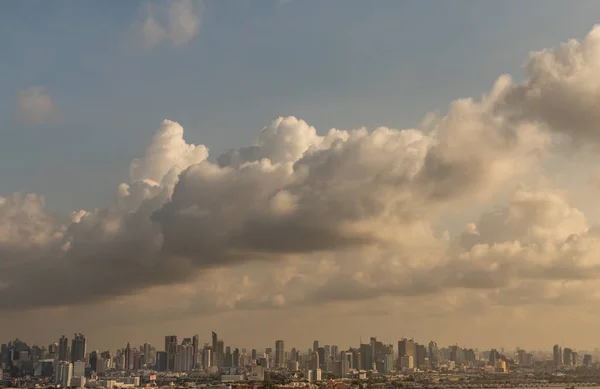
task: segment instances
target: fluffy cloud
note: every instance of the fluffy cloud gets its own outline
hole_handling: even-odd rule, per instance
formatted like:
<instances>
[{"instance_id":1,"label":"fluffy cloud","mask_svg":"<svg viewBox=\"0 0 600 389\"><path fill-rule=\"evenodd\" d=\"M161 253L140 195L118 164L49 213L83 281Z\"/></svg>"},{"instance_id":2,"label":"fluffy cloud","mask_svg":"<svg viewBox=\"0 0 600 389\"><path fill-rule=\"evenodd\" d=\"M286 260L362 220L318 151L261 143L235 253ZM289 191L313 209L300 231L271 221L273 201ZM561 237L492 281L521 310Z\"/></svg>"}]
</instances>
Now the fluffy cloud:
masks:
<instances>
[{"instance_id":1,"label":"fluffy cloud","mask_svg":"<svg viewBox=\"0 0 600 389\"><path fill-rule=\"evenodd\" d=\"M78 304L125 296L135 300L137 292L179 285L181 293L175 311L212 313L238 309L283 309L287 307L391 297L419 298L471 291L464 299L484 307L489 302L499 305L569 302L584 289L597 288L599 274L597 231L581 211L571 206L563 192L545 188L518 188L506 205L484 213L476 220L465 220L466 229L453 234L439 230L439 219L474 203L485 204L524 178L553 152L556 138L596 142L595 130L600 121L590 105L600 73L598 57L598 27L584 41L567 43L555 49L533 54L527 67L528 77L521 85L502 75L483 98L454 100L446 114L414 129L379 128L346 130L332 129L322 135L305 121L292 117L278 118L262 130L252 145L225 153L211 162L206 146L187 144L180 124L164 120L142 157L131 162L129 181L118 186L115 202L107 208L75 212L69 221L50 216L37 195L0 198L0 310ZM556 103L565 117L556 118ZM171 3L170 8L181 7L189 3ZM159 25L162 34L173 28ZM52 280L52 293L48 293L47 280ZM569 126L559 121L569 117Z\"/></svg>"},{"instance_id":2,"label":"fluffy cloud","mask_svg":"<svg viewBox=\"0 0 600 389\"><path fill-rule=\"evenodd\" d=\"M507 91L500 109L515 120L529 120L538 122L548 127L551 131L564 136L578 146L591 142L597 143L600 138L598 127L600 120L600 113L597 108L597 103L600 99L600 78L598 74L600 67L600 25L596 25L581 42L573 39L554 48L532 53L526 65L528 80L520 85L513 85Z\"/></svg>"},{"instance_id":3,"label":"fluffy cloud","mask_svg":"<svg viewBox=\"0 0 600 389\"><path fill-rule=\"evenodd\" d=\"M57 112L56 104L48 92L42 87L31 87L29 88L18 92L17 99L17 115L19 119L25 122L35 124L41 124L53 118Z\"/></svg>"},{"instance_id":4,"label":"fluffy cloud","mask_svg":"<svg viewBox=\"0 0 600 389\"><path fill-rule=\"evenodd\" d=\"M146 16L144 21L136 28L141 36L143 44L148 50L160 44L164 41L168 41L177 46L184 46L193 40L199 33L201 22L199 4L192 0L171 0L166 7L151 6L149 3L146 8Z\"/></svg>"}]
</instances>

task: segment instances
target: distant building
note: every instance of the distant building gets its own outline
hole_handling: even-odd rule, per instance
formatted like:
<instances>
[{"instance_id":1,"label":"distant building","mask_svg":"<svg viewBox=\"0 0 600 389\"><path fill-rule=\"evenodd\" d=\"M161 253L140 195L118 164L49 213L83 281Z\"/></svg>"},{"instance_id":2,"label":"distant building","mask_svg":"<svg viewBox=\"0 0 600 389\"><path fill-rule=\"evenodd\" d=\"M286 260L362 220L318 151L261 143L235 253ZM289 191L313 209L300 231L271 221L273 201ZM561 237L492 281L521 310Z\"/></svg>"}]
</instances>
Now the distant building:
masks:
<instances>
[{"instance_id":1,"label":"distant building","mask_svg":"<svg viewBox=\"0 0 600 389\"><path fill-rule=\"evenodd\" d=\"M71 351L71 362L85 361L86 351L86 339L84 335L80 333L74 335L72 342Z\"/></svg>"},{"instance_id":2,"label":"distant building","mask_svg":"<svg viewBox=\"0 0 600 389\"><path fill-rule=\"evenodd\" d=\"M400 369L404 370L405 369L412 369L414 366L413 361L413 357L409 355L402 355L400 358Z\"/></svg>"},{"instance_id":3,"label":"distant building","mask_svg":"<svg viewBox=\"0 0 600 389\"><path fill-rule=\"evenodd\" d=\"M573 353L571 348L565 348L564 347L563 352L562 364L568 366L572 366L573 364L572 357L572 353Z\"/></svg>"},{"instance_id":4,"label":"distant building","mask_svg":"<svg viewBox=\"0 0 600 389\"><path fill-rule=\"evenodd\" d=\"M275 367L280 368L284 367L284 361L285 363L284 356L285 350L284 345L284 341L282 340L277 340L275 344Z\"/></svg>"},{"instance_id":5,"label":"distant building","mask_svg":"<svg viewBox=\"0 0 600 389\"><path fill-rule=\"evenodd\" d=\"M160 351L156 353L156 370L159 371L167 371L168 367L168 357L166 352L164 351Z\"/></svg>"},{"instance_id":6,"label":"distant building","mask_svg":"<svg viewBox=\"0 0 600 389\"><path fill-rule=\"evenodd\" d=\"M57 362L56 374L56 378L55 383L64 387L71 386L71 381L73 374L73 365L65 360Z\"/></svg>"},{"instance_id":7,"label":"distant building","mask_svg":"<svg viewBox=\"0 0 600 389\"><path fill-rule=\"evenodd\" d=\"M64 335L60 338L58 346L58 360L61 361L67 361L68 359L68 340Z\"/></svg>"},{"instance_id":8,"label":"distant building","mask_svg":"<svg viewBox=\"0 0 600 389\"><path fill-rule=\"evenodd\" d=\"M177 349L177 336L173 335L165 336L165 349L167 360L166 369L164 370L173 371L175 366L175 356Z\"/></svg>"},{"instance_id":9,"label":"distant building","mask_svg":"<svg viewBox=\"0 0 600 389\"><path fill-rule=\"evenodd\" d=\"M554 364L557 366L559 366L563 364L563 353L561 348L557 343L553 348L553 356Z\"/></svg>"}]
</instances>

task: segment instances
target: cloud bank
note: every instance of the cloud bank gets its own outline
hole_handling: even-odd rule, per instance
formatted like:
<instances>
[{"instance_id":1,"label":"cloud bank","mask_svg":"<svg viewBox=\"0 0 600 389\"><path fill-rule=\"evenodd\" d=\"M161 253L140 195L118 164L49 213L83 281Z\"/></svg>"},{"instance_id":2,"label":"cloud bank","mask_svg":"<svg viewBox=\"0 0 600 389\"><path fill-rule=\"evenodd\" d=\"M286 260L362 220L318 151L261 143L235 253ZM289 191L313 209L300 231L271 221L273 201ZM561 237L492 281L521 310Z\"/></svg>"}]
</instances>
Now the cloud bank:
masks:
<instances>
[{"instance_id":1,"label":"cloud bank","mask_svg":"<svg viewBox=\"0 0 600 389\"><path fill-rule=\"evenodd\" d=\"M600 229L570 203L566 193L551 187L517 186L551 156L598 145L600 118L595 103L600 100L600 27L595 27L582 42L572 41L531 55L526 66L527 78L519 84L502 75L482 98L452 101L446 114L414 129L332 129L322 135L308 123L295 117L279 117L261 131L252 145L227 152L210 162L208 147L186 143L181 125L165 119L142 156L131 163L128 182L118 185L114 203L104 208L76 211L66 220L48 213L41 195L16 195L0 198L0 310L20 310L91 303L180 284L183 296L171 311L206 314L236 309L274 309L394 297L442 299L450 290L473 307L492 304L503 306L542 304L556 305L598 300ZM475 204L490 207L461 231L440 231L439 219ZM502 207L492 207L494 198L509 188L515 189Z\"/></svg>"}]
</instances>

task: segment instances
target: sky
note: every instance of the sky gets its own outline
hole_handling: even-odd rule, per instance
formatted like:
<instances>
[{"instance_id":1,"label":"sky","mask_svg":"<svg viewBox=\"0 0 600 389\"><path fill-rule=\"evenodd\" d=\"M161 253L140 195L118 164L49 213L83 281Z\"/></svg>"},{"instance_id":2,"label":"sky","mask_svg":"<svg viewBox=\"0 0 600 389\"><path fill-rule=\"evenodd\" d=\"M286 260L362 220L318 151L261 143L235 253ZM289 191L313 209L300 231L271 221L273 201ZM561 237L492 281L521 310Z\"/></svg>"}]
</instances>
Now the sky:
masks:
<instances>
[{"instance_id":1,"label":"sky","mask_svg":"<svg viewBox=\"0 0 600 389\"><path fill-rule=\"evenodd\" d=\"M314 339L347 348L372 335L394 344L401 336L413 336L419 341L487 348L516 347L549 349L560 340L577 349L594 349L592 329L600 323L594 309L600 298L600 228L598 149L600 142L600 29L600 4L595 1L483 1L423 2L331 0L215 1L24 1L0 3L0 119L0 342L18 337L32 343L48 344L66 333L85 332L92 348L115 350L128 342L161 344L166 334L209 336L214 329L233 346L264 348L283 338L287 346L308 349Z\"/></svg>"}]
</instances>

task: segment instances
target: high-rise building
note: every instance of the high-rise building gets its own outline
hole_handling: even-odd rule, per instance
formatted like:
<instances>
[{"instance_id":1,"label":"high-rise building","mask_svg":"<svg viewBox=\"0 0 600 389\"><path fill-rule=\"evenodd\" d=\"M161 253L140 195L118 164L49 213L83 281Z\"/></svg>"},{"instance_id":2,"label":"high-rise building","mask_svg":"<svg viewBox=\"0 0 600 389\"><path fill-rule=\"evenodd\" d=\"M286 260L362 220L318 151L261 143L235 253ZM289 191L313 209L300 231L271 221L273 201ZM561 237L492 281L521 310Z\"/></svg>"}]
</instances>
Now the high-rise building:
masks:
<instances>
[{"instance_id":1,"label":"high-rise building","mask_svg":"<svg viewBox=\"0 0 600 389\"><path fill-rule=\"evenodd\" d=\"M437 364L439 361L439 349L437 343L434 341L430 341L428 347L429 359L431 364Z\"/></svg>"},{"instance_id":2,"label":"high-rise building","mask_svg":"<svg viewBox=\"0 0 600 389\"><path fill-rule=\"evenodd\" d=\"M185 339L181 344L176 346L175 364L174 371L181 372L189 372L193 370L194 349L193 345L190 339Z\"/></svg>"},{"instance_id":3,"label":"high-rise building","mask_svg":"<svg viewBox=\"0 0 600 389\"><path fill-rule=\"evenodd\" d=\"M177 343L177 336L173 335L169 336L165 336L165 350L167 357L167 361L166 370L170 371L174 371L175 365L175 358L178 341Z\"/></svg>"},{"instance_id":4,"label":"high-rise building","mask_svg":"<svg viewBox=\"0 0 600 389\"><path fill-rule=\"evenodd\" d=\"M284 355L285 351L284 346L284 341L282 340L277 340L275 344L275 367L279 368L283 368L284 366Z\"/></svg>"},{"instance_id":5,"label":"high-rise building","mask_svg":"<svg viewBox=\"0 0 600 389\"><path fill-rule=\"evenodd\" d=\"M74 338L72 339L71 354L71 362L85 361L86 351L86 339L84 335L80 333L74 334Z\"/></svg>"},{"instance_id":6,"label":"high-rise building","mask_svg":"<svg viewBox=\"0 0 600 389\"><path fill-rule=\"evenodd\" d=\"M498 360L500 359L500 355L496 349L491 349L490 351L489 358L489 362L491 366L495 366L497 361Z\"/></svg>"},{"instance_id":7,"label":"high-rise building","mask_svg":"<svg viewBox=\"0 0 600 389\"><path fill-rule=\"evenodd\" d=\"M233 359L231 351L231 347L227 346L225 350L224 367L232 367L233 363Z\"/></svg>"},{"instance_id":8,"label":"high-rise building","mask_svg":"<svg viewBox=\"0 0 600 389\"><path fill-rule=\"evenodd\" d=\"M317 351L319 358L320 366L321 370L324 366L325 364L325 351L324 347L319 347Z\"/></svg>"},{"instance_id":9,"label":"high-rise building","mask_svg":"<svg viewBox=\"0 0 600 389\"><path fill-rule=\"evenodd\" d=\"M571 365L574 366L578 366L579 362L579 354L576 352L572 352L571 357Z\"/></svg>"},{"instance_id":10,"label":"high-rise building","mask_svg":"<svg viewBox=\"0 0 600 389\"><path fill-rule=\"evenodd\" d=\"M321 364L320 363L320 356L318 351L314 351L316 352L313 352L311 360L311 369L314 370L320 369Z\"/></svg>"},{"instance_id":11,"label":"high-rise building","mask_svg":"<svg viewBox=\"0 0 600 389\"><path fill-rule=\"evenodd\" d=\"M238 367L240 363L240 352L238 348L235 348L233 352L232 361L232 367Z\"/></svg>"},{"instance_id":12,"label":"high-rise building","mask_svg":"<svg viewBox=\"0 0 600 389\"><path fill-rule=\"evenodd\" d=\"M207 346L206 346L203 351L202 364L204 365L202 366L204 371L208 371L211 366L211 360L212 362L211 355L211 348Z\"/></svg>"},{"instance_id":13,"label":"high-rise building","mask_svg":"<svg viewBox=\"0 0 600 389\"><path fill-rule=\"evenodd\" d=\"M218 339L217 332L216 334L213 330L212 335L212 350L215 354L217 350L217 343Z\"/></svg>"},{"instance_id":14,"label":"high-rise building","mask_svg":"<svg viewBox=\"0 0 600 389\"><path fill-rule=\"evenodd\" d=\"M339 352L338 346L336 345L331 345L331 354L333 358L334 361L337 361L340 355Z\"/></svg>"},{"instance_id":15,"label":"high-rise building","mask_svg":"<svg viewBox=\"0 0 600 389\"><path fill-rule=\"evenodd\" d=\"M316 340L313 342L313 346L312 350L313 352L317 352L319 347L319 342L320 341Z\"/></svg>"},{"instance_id":16,"label":"high-rise building","mask_svg":"<svg viewBox=\"0 0 600 389\"><path fill-rule=\"evenodd\" d=\"M133 369L133 356L131 347L129 342L128 342L124 351L124 361L123 366L124 370L128 371Z\"/></svg>"},{"instance_id":17,"label":"high-rise building","mask_svg":"<svg viewBox=\"0 0 600 389\"><path fill-rule=\"evenodd\" d=\"M400 357L400 369L412 369L413 367L413 357L409 355L404 355Z\"/></svg>"},{"instance_id":18,"label":"high-rise building","mask_svg":"<svg viewBox=\"0 0 600 389\"><path fill-rule=\"evenodd\" d=\"M196 368L199 364L201 353L201 351L199 345L199 335L194 335L193 338L192 344L194 349L193 368Z\"/></svg>"},{"instance_id":19,"label":"high-rise building","mask_svg":"<svg viewBox=\"0 0 600 389\"><path fill-rule=\"evenodd\" d=\"M216 347L216 356L215 358L217 367L222 367L224 366L225 356L225 350L224 341L222 340L217 340Z\"/></svg>"},{"instance_id":20,"label":"high-rise building","mask_svg":"<svg viewBox=\"0 0 600 389\"><path fill-rule=\"evenodd\" d=\"M583 365L587 366L591 366L592 362L592 356L589 354L585 354L583 360Z\"/></svg>"},{"instance_id":21,"label":"high-rise building","mask_svg":"<svg viewBox=\"0 0 600 389\"><path fill-rule=\"evenodd\" d=\"M427 353L424 345L416 344L415 351L416 356L415 360L416 362L415 364L417 368L422 369L426 368L426 363Z\"/></svg>"},{"instance_id":22,"label":"high-rise building","mask_svg":"<svg viewBox=\"0 0 600 389\"><path fill-rule=\"evenodd\" d=\"M251 352L251 360L254 361L257 359L257 351L256 349L252 349Z\"/></svg>"},{"instance_id":23,"label":"high-rise building","mask_svg":"<svg viewBox=\"0 0 600 389\"><path fill-rule=\"evenodd\" d=\"M329 361L331 358L331 350L330 345L325 345L323 346L324 350L324 361L321 362L324 362Z\"/></svg>"},{"instance_id":24,"label":"high-rise building","mask_svg":"<svg viewBox=\"0 0 600 389\"><path fill-rule=\"evenodd\" d=\"M90 353L89 361L91 370L95 372L97 372L98 352L99 351L95 350Z\"/></svg>"},{"instance_id":25,"label":"high-rise building","mask_svg":"<svg viewBox=\"0 0 600 389\"><path fill-rule=\"evenodd\" d=\"M361 369L368 370L372 370L373 368L373 364L374 362L372 353L373 347L372 349L371 344L361 344L360 346L361 364Z\"/></svg>"},{"instance_id":26,"label":"high-rise building","mask_svg":"<svg viewBox=\"0 0 600 389\"><path fill-rule=\"evenodd\" d=\"M55 383L64 387L69 387L71 384L71 380L73 376L73 365L66 361L58 361L56 369L56 378Z\"/></svg>"},{"instance_id":27,"label":"high-rise building","mask_svg":"<svg viewBox=\"0 0 600 389\"><path fill-rule=\"evenodd\" d=\"M68 359L68 340L64 335L60 338L59 342L58 351L58 360L61 361L67 361Z\"/></svg>"},{"instance_id":28,"label":"high-rise building","mask_svg":"<svg viewBox=\"0 0 600 389\"><path fill-rule=\"evenodd\" d=\"M400 367L402 367L400 361L400 357L403 356L411 356L414 361L415 355L415 347L414 340L412 339L408 339L404 338L399 341L398 342L398 354L399 358L398 359Z\"/></svg>"},{"instance_id":29,"label":"high-rise building","mask_svg":"<svg viewBox=\"0 0 600 389\"><path fill-rule=\"evenodd\" d=\"M564 348L563 351L563 364L567 366L572 366L572 349L570 348Z\"/></svg>"},{"instance_id":30,"label":"high-rise building","mask_svg":"<svg viewBox=\"0 0 600 389\"><path fill-rule=\"evenodd\" d=\"M156 370L159 371L167 371L168 367L168 360L167 353L164 351L160 351L156 353Z\"/></svg>"},{"instance_id":31,"label":"high-rise building","mask_svg":"<svg viewBox=\"0 0 600 389\"><path fill-rule=\"evenodd\" d=\"M557 366L559 366L563 364L563 355L561 347L557 344L553 346L553 356L554 364Z\"/></svg>"}]
</instances>

